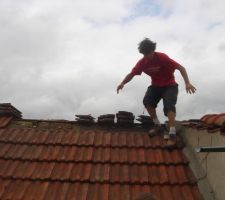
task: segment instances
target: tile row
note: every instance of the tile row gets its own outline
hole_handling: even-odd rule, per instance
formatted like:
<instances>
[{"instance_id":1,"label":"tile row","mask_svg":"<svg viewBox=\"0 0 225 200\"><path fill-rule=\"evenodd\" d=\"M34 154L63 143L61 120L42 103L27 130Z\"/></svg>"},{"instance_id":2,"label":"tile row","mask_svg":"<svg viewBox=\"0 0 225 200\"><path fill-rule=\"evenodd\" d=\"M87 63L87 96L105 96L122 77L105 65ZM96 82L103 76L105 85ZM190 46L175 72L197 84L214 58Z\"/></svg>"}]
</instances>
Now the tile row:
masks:
<instances>
[{"instance_id":1,"label":"tile row","mask_svg":"<svg viewBox=\"0 0 225 200\"><path fill-rule=\"evenodd\" d=\"M13 118L14 117L4 116L0 116L0 128L4 128L5 127L10 123Z\"/></svg>"},{"instance_id":2,"label":"tile row","mask_svg":"<svg viewBox=\"0 0 225 200\"><path fill-rule=\"evenodd\" d=\"M77 182L105 183L109 183L113 184L117 183L124 184L188 184L195 184L196 180L192 173L190 169L187 165L143 165L111 164L104 164L82 163L73 163L41 162L16 161L0 159L0 178L7 179L41 180L50 181Z\"/></svg>"},{"instance_id":3,"label":"tile row","mask_svg":"<svg viewBox=\"0 0 225 200\"><path fill-rule=\"evenodd\" d=\"M35 181L9 180L0 180L0 199L15 199L28 200L32 199L45 200L56 200L54 199L62 200L66 199L81 200L127 200L134 199L138 196L145 193L150 193L156 196L158 200L203 200L203 199L198 190L197 186L183 185L174 185L176 186L166 185L161 186L159 185L147 185L143 186L137 185L123 185L115 184L116 185L105 184L76 183L48 182Z\"/></svg>"},{"instance_id":4,"label":"tile row","mask_svg":"<svg viewBox=\"0 0 225 200\"><path fill-rule=\"evenodd\" d=\"M26 129L6 128L8 129L0 129L0 142L8 143L21 144L36 144L49 145L80 146L85 146L108 147L127 147L129 148L134 147L138 148L142 147L147 148L165 148L166 142L161 135L151 138L149 137L147 133L139 132L117 132L97 131L93 130L89 131L69 130L52 130ZM183 147L180 142L177 147L181 148Z\"/></svg>"},{"instance_id":5,"label":"tile row","mask_svg":"<svg viewBox=\"0 0 225 200\"><path fill-rule=\"evenodd\" d=\"M144 164L163 164L167 165L172 164L188 164L187 158L183 155L182 151L177 149L170 151L160 148L156 149L134 148L121 148L97 147L93 147L65 146L57 146L35 145L18 144L4 143L0 143L0 158L5 159L19 160L30 161L35 161L74 162L82 162L105 163Z\"/></svg>"}]
</instances>

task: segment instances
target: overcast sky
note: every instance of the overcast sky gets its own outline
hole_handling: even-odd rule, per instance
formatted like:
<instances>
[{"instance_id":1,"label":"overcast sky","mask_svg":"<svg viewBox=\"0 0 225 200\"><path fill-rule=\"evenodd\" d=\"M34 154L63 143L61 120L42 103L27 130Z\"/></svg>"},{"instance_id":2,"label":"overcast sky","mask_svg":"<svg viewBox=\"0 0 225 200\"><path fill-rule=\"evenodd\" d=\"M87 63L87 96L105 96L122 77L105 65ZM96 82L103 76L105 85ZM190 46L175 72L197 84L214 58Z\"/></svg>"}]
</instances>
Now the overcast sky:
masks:
<instances>
[{"instance_id":1,"label":"overcast sky","mask_svg":"<svg viewBox=\"0 0 225 200\"><path fill-rule=\"evenodd\" d=\"M183 80L179 72L174 73L179 84L179 94L177 106L177 120L198 118L207 113L218 113L225 112L225 75L224 71L225 63L225 1L219 0L126 0L0 0L0 103L10 102L23 113L23 118L46 119L63 119L74 120L74 114L91 114L96 117L102 114L113 113L123 110L132 112L137 116L143 113L144 108L141 102L151 79L144 74L135 77L131 82L127 84L119 95L116 92L116 87L131 70L142 55L138 53L137 46L140 41L146 37L157 42L157 51L165 53L185 67L192 83L197 89L197 93L193 95L186 94ZM166 119L163 115L161 102L157 110L162 121Z\"/></svg>"}]
</instances>

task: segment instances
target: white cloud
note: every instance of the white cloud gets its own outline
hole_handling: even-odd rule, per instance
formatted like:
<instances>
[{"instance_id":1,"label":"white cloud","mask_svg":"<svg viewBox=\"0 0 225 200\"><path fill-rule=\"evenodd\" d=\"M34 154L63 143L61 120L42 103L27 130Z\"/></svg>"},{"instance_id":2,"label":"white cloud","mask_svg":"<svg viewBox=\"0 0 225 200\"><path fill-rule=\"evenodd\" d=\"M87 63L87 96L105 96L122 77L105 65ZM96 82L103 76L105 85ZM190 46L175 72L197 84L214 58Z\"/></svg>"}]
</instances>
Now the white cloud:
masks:
<instances>
[{"instance_id":1,"label":"white cloud","mask_svg":"<svg viewBox=\"0 0 225 200\"><path fill-rule=\"evenodd\" d=\"M136 116L143 112L142 98L150 81L146 75L136 77L125 87L121 94L117 95L116 90L117 85L132 68L141 56L137 50L137 45L144 37L148 37L157 42L158 51L163 51L186 67L191 80L198 90L196 95L187 95L184 90L184 85L180 74L176 72L177 79L180 84L180 93L177 107L178 113L178 119L193 118L198 117L207 112L224 112L223 100L225 96L221 93L225 84L223 71L225 48L225 41L223 37L225 30L225 16L223 10L225 3L221 0L215 2L202 0L198 1L190 0L180 1L174 0L158 1L156 6L151 5L143 12L143 7L148 1L128 0L95 0L91 1L85 0L66 1L58 0L54 1L34 0L30 1L0 0L0 58L1 88L0 92L1 102L10 102L23 112L25 118L58 118L73 119L75 114L91 114L95 116L107 113L114 113L120 110L126 110L134 112ZM158 109L160 118L164 120L162 109L162 103ZM157 9L154 14L152 8ZM153 5L154 1L149 1Z\"/></svg>"}]
</instances>

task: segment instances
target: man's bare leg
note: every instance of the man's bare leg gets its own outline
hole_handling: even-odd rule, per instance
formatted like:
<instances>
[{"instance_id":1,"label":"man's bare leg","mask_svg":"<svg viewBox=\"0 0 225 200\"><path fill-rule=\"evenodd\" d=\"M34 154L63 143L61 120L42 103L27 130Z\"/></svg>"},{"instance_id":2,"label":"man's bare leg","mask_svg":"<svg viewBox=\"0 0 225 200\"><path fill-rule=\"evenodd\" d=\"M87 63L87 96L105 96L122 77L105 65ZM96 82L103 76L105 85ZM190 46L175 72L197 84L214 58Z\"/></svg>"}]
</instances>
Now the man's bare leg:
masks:
<instances>
[{"instance_id":1,"label":"man's bare leg","mask_svg":"<svg viewBox=\"0 0 225 200\"><path fill-rule=\"evenodd\" d=\"M169 128L169 134L168 138L164 138L167 139L168 139L167 142L166 146L169 148L174 148L176 144L176 136L175 121L176 113L172 111L169 111L167 114L168 118Z\"/></svg>"},{"instance_id":2,"label":"man's bare leg","mask_svg":"<svg viewBox=\"0 0 225 200\"><path fill-rule=\"evenodd\" d=\"M161 125L156 113L156 109L154 107L150 106L146 107L146 108L149 114L152 118L153 121L156 126L150 129L149 132L149 136L152 137L156 135L160 130L160 127Z\"/></svg>"},{"instance_id":3,"label":"man's bare leg","mask_svg":"<svg viewBox=\"0 0 225 200\"><path fill-rule=\"evenodd\" d=\"M156 113L156 109L155 108L151 106L147 106L146 108L149 114L152 118L154 123L159 126L160 126L160 122L158 118Z\"/></svg>"},{"instance_id":4,"label":"man's bare leg","mask_svg":"<svg viewBox=\"0 0 225 200\"><path fill-rule=\"evenodd\" d=\"M169 127L175 127L175 121L176 113L172 111L169 111L167 114L168 117Z\"/></svg>"}]
</instances>

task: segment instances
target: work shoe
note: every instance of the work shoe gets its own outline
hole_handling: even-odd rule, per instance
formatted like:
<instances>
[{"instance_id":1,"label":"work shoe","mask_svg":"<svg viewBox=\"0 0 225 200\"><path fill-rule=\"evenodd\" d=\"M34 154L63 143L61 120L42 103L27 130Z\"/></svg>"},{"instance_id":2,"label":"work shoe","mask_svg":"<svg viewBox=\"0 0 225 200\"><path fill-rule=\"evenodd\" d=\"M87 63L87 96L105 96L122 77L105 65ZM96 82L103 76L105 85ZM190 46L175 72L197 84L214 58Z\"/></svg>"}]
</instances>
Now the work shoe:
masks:
<instances>
[{"instance_id":1,"label":"work shoe","mask_svg":"<svg viewBox=\"0 0 225 200\"><path fill-rule=\"evenodd\" d=\"M169 131L167 132L166 130L167 133L164 134L164 138L165 140L169 140L171 138L175 138L176 136L176 130L177 129L173 128L169 130L167 128L165 129Z\"/></svg>"},{"instance_id":2,"label":"work shoe","mask_svg":"<svg viewBox=\"0 0 225 200\"><path fill-rule=\"evenodd\" d=\"M169 134L169 138L166 143L165 147L168 149L174 149L176 147L177 143L177 138L176 134Z\"/></svg>"},{"instance_id":3,"label":"work shoe","mask_svg":"<svg viewBox=\"0 0 225 200\"><path fill-rule=\"evenodd\" d=\"M165 140L169 140L170 137L168 133L165 133L163 136L163 137Z\"/></svg>"},{"instance_id":4,"label":"work shoe","mask_svg":"<svg viewBox=\"0 0 225 200\"><path fill-rule=\"evenodd\" d=\"M148 133L150 137L154 137L155 136L164 130L161 128L163 127L155 125L154 127L150 129Z\"/></svg>"},{"instance_id":5,"label":"work shoe","mask_svg":"<svg viewBox=\"0 0 225 200\"><path fill-rule=\"evenodd\" d=\"M166 124L162 124L163 132L163 138L166 140L170 139L169 138L169 132L168 128Z\"/></svg>"}]
</instances>

